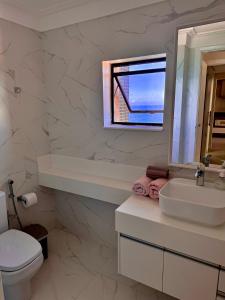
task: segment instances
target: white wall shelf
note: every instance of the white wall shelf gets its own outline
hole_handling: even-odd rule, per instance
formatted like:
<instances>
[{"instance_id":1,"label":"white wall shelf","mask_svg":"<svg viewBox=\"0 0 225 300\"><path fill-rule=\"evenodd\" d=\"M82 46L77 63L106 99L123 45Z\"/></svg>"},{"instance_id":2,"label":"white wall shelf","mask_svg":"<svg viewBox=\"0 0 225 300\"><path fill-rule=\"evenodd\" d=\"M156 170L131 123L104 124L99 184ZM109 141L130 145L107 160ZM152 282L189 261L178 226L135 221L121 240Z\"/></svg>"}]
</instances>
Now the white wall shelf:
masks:
<instances>
[{"instance_id":1,"label":"white wall shelf","mask_svg":"<svg viewBox=\"0 0 225 300\"><path fill-rule=\"evenodd\" d=\"M145 168L99 161L90 160L73 157L58 155L53 155L49 154L38 158L38 162L39 184L43 186L88 197L107 202L119 205L125 201L132 193L132 183L139 177L145 173Z\"/></svg>"}]
</instances>

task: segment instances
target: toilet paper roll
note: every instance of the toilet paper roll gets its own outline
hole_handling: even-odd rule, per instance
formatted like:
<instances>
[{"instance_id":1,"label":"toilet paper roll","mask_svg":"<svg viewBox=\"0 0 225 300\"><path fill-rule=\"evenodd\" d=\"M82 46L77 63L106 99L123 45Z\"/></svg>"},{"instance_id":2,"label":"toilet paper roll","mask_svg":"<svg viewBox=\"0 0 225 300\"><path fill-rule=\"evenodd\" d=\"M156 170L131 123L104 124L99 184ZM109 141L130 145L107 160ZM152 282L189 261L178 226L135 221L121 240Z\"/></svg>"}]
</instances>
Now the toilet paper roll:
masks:
<instances>
[{"instance_id":1,"label":"toilet paper roll","mask_svg":"<svg viewBox=\"0 0 225 300\"><path fill-rule=\"evenodd\" d=\"M22 203L25 208L27 208L36 204L37 204L38 201L36 193L28 193L26 194L25 194L21 196L22 200Z\"/></svg>"}]
</instances>

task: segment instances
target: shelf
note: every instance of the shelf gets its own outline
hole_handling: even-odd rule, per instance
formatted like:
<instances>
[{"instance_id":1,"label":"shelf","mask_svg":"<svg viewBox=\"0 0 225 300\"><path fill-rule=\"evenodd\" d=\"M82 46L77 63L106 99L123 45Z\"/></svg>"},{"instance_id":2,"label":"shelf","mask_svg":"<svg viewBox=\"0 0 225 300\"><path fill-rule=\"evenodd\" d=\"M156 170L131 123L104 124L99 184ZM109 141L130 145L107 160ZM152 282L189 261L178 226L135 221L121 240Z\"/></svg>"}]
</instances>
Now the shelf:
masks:
<instances>
[{"instance_id":1,"label":"shelf","mask_svg":"<svg viewBox=\"0 0 225 300\"><path fill-rule=\"evenodd\" d=\"M119 205L125 201L131 194L132 186L133 182L139 177L145 173L145 168L99 161L95 161L60 155L47 155L38 158L39 183L40 185L67 192L88 197L107 202Z\"/></svg>"},{"instance_id":2,"label":"shelf","mask_svg":"<svg viewBox=\"0 0 225 300\"><path fill-rule=\"evenodd\" d=\"M223 128L213 127L212 133L225 134L225 128Z\"/></svg>"}]
</instances>

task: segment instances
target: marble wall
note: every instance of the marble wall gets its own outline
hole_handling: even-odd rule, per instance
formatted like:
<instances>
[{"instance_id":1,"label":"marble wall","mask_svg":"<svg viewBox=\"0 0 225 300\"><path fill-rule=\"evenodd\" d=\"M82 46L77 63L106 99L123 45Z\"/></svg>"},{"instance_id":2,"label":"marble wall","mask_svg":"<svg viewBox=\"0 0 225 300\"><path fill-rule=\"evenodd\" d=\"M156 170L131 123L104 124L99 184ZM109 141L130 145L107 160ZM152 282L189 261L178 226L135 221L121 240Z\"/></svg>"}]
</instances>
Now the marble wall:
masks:
<instances>
[{"instance_id":1,"label":"marble wall","mask_svg":"<svg viewBox=\"0 0 225 300\"><path fill-rule=\"evenodd\" d=\"M176 43L176 28L179 26L223 18L225 11L225 2L218 0L170 0L161 3L115 15L81 23L50 31L43 34L43 53L47 87L48 105L48 121L51 152L61 154L81 157L96 160L103 160L135 165L158 164L167 164L168 160L171 113L173 102L173 87L175 75ZM166 52L168 60L167 69L165 127L163 132L153 132L103 129L101 61L107 60L147 55ZM78 253L74 250L69 237L64 241L68 251L87 271L95 274L95 280L87 287L81 299L95 298L94 293L101 293L95 299L121 299L117 296L104 296L109 280L118 293L124 293L122 299L150 299L151 289L147 289L145 296L138 294L135 283L117 274L116 259L116 238L114 228L114 213L116 206L71 194L60 192L56 192L56 210L60 222L70 230L76 238L80 246ZM181 168L171 168L171 176L193 177L194 171ZM166 299L164 295L158 293L153 295L153 299ZM213 173L208 173L208 178L213 181L215 177Z\"/></svg>"},{"instance_id":2,"label":"marble wall","mask_svg":"<svg viewBox=\"0 0 225 300\"><path fill-rule=\"evenodd\" d=\"M144 165L148 163L161 164L166 164L168 155L170 122L173 97L173 87L175 52L175 28L179 26L197 22L222 18L225 11L225 5L223 1L202 0L190 1L172 0L111 16L77 24L54 30L41 34L11 22L0 20L0 125L0 187L6 190L6 181L11 176L15 181L15 190L18 195L22 193L34 190L39 194L39 204L28 210L20 209L24 222L39 221L51 227L54 223L54 193L37 185L37 168L36 157L49 152L65 154L83 157L91 159L112 161L138 165ZM103 129L102 110L102 94L101 61L105 60L143 55L167 51L168 59L166 98L165 130L161 132L149 132ZM13 92L16 85L22 89L20 95Z\"/></svg>"},{"instance_id":3,"label":"marble wall","mask_svg":"<svg viewBox=\"0 0 225 300\"><path fill-rule=\"evenodd\" d=\"M57 215L62 225L50 233L49 240L50 258L34 282L34 300L45 299L57 299L98 300L170 300L174 299L151 288L143 285L126 277L119 275L117 271L117 236L115 232L115 210L118 206L108 203L104 203L97 200L62 192L58 192L56 198Z\"/></svg>"},{"instance_id":4,"label":"marble wall","mask_svg":"<svg viewBox=\"0 0 225 300\"><path fill-rule=\"evenodd\" d=\"M45 79L44 74L42 50L42 37L39 33L8 21L0 20L0 187L8 193L6 183L9 177L15 179L15 191L17 195L35 190L38 194L39 198L39 203L35 206L25 210L18 204L23 223L38 222L45 225L49 228L53 227L55 222L54 211L54 201L51 191L39 187L37 183L37 156L45 154L49 152L49 136L47 124ZM21 93L17 94L14 90L15 86L21 88ZM10 200L8 204L11 213L13 212Z\"/></svg>"},{"instance_id":5,"label":"marble wall","mask_svg":"<svg viewBox=\"0 0 225 300\"><path fill-rule=\"evenodd\" d=\"M37 183L37 156L50 152L87 158L135 165L158 164L166 164L168 155L170 123L173 98L173 87L175 52L175 30L177 26L224 17L225 3L220 0L197 0L193 1L171 0L162 3L95 20L77 24L54 30L41 34L10 22L0 20L0 187L6 190L6 182L9 177L15 179L15 190L18 195L33 190L37 192L40 200L38 205L26 210L20 207L20 212L24 223L39 222L50 228L55 227L55 211L54 200L55 196L58 219L73 232L73 238L60 241L59 236L55 236L55 243L68 248L68 255L75 260L76 266L80 266L95 278L86 290L91 295L103 283L114 290L109 299L148 299L152 292L149 288L143 296L137 298L138 288L136 283L116 274L116 237L114 229L114 213L116 206L95 200L41 188ZM150 132L103 129L101 61L105 60L138 56L167 51L168 61L166 96L165 130L161 132ZM172 173L181 176L193 176L193 171L187 172L182 169L174 169ZM77 255L70 243L76 236L79 244ZM14 86L21 86L21 94L15 94ZM113 297L115 290L121 292L121 298ZM156 294L153 299L164 299L162 294ZM67 273L69 265L65 265L65 272ZM88 262L88 270L85 263Z\"/></svg>"},{"instance_id":6,"label":"marble wall","mask_svg":"<svg viewBox=\"0 0 225 300\"><path fill-rule=\"evenodd\" d=\"M166 164L169 150L169 137L171 113L173 100L173 87L175 71L175 50L176 28L179 26L223 18L225 10L225 1L201 0L190 1L180 0L170 0L161 3L94 20L76 24L44 33L43 40L44 56L49 106L48 104L49 129L51 152L55 153L75 156L98 160L103 160L138 165L145 165L149 163L158 164ZM165 127L163 132L151 132L103 129L101 61L106 60L146 55L165 52L168 56L165 113Z\"/></svg>"}]
</instances>

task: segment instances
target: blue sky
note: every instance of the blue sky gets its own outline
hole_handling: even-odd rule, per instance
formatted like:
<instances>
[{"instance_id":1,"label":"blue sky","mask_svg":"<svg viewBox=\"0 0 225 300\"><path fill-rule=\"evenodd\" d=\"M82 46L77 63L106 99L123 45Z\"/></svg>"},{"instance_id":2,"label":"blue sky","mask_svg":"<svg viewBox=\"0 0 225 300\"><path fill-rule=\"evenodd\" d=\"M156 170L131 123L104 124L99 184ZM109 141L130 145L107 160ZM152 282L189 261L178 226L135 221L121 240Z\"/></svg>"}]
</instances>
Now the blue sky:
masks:
<instances>
[{"instance_id":1,"label":"blue sky","mask_svg":"<svg viewBox=\"0 0 225 300\"><path fill-rule=\"evenodd\" d=\"M127 97L130 105L133 110L137 110L144 109L153 110L164 109L165 78L165 72L157 72L153 73L139 74L134 75L122 76L118 76L119 81L123 87L127 77L129 78L129 97ZM163 113L155 114L129 113L129 121L136 123L163 123ZM166 68L166 61L161 62L142 64L133 65L129 66L129 70L131 71L162 68ZM126 93L126 88L124 88L124 92Z\"/></svg>"},{"instance_id":2,"label":"blue sky","mask_svg":"<svg viewBox=\"0 0 225 300\"><path fill-rule=\"evenodd\" d=\"M153 106L157 106L158 107L163 108L164 104L165 77L164 71L159 73L153 73L133 75L128 75L129 81L129 95L128 99L130 104L133 109L137 109L141 107L150 108ZM129 70L132 71L151 69L166 68L166 60L161 62L151 62L144 64L129 65ZM119 80L123 86L123 77L119 76Z\"/></svg>"},{"instance_id":3,"label":"blue sky","mask_svg":"<svg viewBox=\"0 0 225 300\"><path fill-rule=\"evenodd\" d=\"M165 73L148 73L150 74L134 75L129 76L129 98L130 104L134 110L136 106L140 107L141 106L146 106L150 107L152 106L159 105L163 107L164 103L165 76Z\"/></svg>"}]
</instances>

